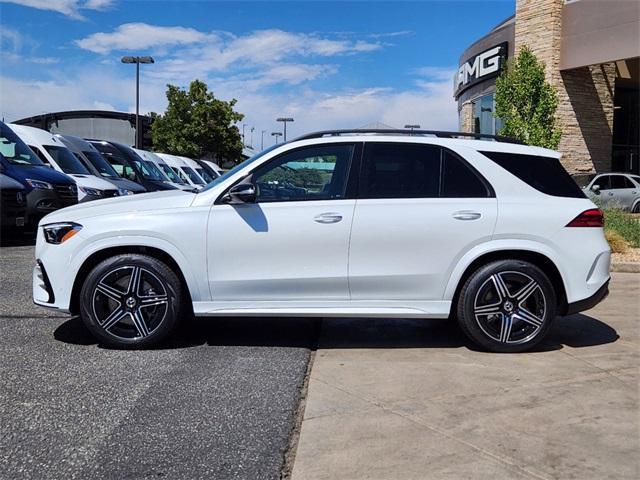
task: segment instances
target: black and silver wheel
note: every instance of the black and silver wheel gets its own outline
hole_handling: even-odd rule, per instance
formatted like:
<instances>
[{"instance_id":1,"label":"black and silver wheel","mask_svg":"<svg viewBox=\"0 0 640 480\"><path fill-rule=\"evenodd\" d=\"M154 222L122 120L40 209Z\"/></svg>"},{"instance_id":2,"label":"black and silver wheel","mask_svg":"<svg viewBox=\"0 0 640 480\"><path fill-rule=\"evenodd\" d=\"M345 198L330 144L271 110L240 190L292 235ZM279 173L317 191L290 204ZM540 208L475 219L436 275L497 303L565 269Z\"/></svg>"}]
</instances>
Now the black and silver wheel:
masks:
<instances>
[{"instance_id":1,"label":"black and silver wheel","mask_svg":"<svg viewBox=\"0 0 640 480\"><path fill-rule=\"evenodd\" d=\"M120 348L141 348L157 345L173 330L179 318L181 297L181 285L176 275L167 265L155 258L149 256L136 254L117 255L100 263L89 274L83 286L80 296L80 310L82 319L92 333L104 344Z\"/></svg>"},{"instance_id":2,"label":"black and silver wheel","mask_svg":"<svg viewBox=\"0 0 640 480\"><path fill-rule=\"evenodd\" d=\"M468 278L460 293L457 312L460 325L469 338L486 349L497 352L517 352L530 349L541 341L547 332L556 313L556 296L551 283L545 274L537 267L527 262L516 260L504 260L491 263L479 269Z\"/></svg>"}]
</instances>

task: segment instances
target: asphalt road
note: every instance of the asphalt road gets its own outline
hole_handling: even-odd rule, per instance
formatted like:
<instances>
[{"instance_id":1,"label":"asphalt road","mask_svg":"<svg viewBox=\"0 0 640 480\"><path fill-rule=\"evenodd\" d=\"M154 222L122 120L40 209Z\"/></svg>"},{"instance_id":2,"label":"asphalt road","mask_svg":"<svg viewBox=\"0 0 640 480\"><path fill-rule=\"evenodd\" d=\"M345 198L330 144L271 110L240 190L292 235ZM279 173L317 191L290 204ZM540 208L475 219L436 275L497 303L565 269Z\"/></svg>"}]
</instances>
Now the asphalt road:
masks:
<instances>
[{"instance_id":1,"label":"asphalt road","mask_svg":"<svg viewBox=\"0 0 640 480\"><path fill-rule=\"evenodd\" d=\"M311 349L317 341L317 322L303 319L201 319L186 326L165 348L147 351L117 351L98 347L78 319L32 305L30 294L33 246L4 247L0 251L0 478L15 479L106 478L279 479L288 446Z\"/></svg>"}]
</instances>

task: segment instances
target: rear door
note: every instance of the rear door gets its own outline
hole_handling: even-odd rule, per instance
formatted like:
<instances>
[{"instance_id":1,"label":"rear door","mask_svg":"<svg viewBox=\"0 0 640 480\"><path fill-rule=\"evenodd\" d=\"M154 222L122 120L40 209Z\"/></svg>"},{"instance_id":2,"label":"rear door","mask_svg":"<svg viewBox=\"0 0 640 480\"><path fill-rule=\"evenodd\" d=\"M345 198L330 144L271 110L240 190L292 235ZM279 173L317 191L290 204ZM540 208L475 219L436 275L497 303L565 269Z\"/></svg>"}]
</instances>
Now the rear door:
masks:
<instances>
[{"instance_id":1,"label":"rear door","mask_svg":"<svg viewBox=\"0 0 640 480\"><path fill-rule=\"evenodd\" d=\"M637 189L630 179L623 175L611 175L611 189L608 193L613 193L612 198L614 204L620 208L629 209L631 208L637 196Z\"/></svg>"},{"instance_id":2,"label":"rear door","mask_svg":"<svg viewBox=\"0 0 640 480\"><path fill-rule=\"evenodd\" d=\"M375 299L380 300L412 299L417 300L441 300L452 268L466 251L479 242L491 236L495 225L497 209L495 197L491 188L469 164L451 151L437 146L414 143L371 142L366 144L351 235L349 262L349 284L352 300Z\"/></svg>"}]
</instances>

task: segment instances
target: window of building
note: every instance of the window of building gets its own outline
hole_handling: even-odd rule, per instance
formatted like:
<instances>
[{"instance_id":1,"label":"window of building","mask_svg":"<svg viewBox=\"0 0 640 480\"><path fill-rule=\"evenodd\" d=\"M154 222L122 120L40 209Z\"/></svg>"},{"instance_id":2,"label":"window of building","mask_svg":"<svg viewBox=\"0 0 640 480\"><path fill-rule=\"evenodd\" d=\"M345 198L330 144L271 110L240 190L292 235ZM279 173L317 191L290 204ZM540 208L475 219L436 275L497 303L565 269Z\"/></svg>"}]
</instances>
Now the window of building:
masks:
<instances>
[{"instance_id":1,"label":"window of building","mask_svg":"<svg viewBox=\"0 0 640 480\"><path fill-rule=\"evenodd\" d=\"M494 135L498 135L504 124L502 119L494 117L495 105L495 101L494 94L492 93L475 99L473 102L473 125L474 133Z\"/></svg>"}]
</instances>

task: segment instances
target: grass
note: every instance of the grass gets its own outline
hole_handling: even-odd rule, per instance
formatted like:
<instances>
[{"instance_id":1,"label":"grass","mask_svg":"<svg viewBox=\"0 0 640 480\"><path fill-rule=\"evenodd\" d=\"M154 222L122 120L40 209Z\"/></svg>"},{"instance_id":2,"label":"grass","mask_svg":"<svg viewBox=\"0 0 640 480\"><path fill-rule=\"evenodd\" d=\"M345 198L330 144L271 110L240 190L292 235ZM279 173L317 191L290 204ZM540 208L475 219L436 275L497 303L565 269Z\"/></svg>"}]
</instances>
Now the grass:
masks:
<instances>
[{"instance_id":1,"label":"grass","mask_svg":"<svg viewBox=\"0 0 640 480\"><path fill-rule=\"evenodd\" d=\"M619 241L617 237L621 237L625 241L631 246L635 248L640 248L640 221L634 218L624 211L616 208L604 208L605 225L605 231L611 247L615 250L612 241ZM612 240L609 239L611 235Z\"/></svg>"}]
</instances>

